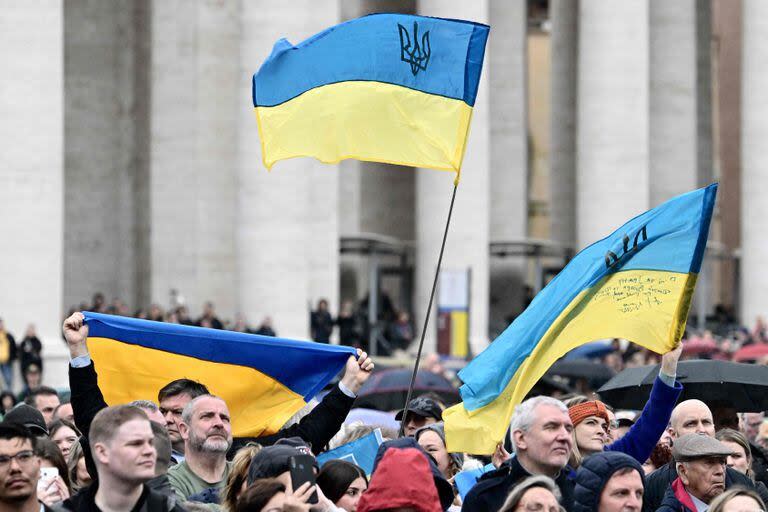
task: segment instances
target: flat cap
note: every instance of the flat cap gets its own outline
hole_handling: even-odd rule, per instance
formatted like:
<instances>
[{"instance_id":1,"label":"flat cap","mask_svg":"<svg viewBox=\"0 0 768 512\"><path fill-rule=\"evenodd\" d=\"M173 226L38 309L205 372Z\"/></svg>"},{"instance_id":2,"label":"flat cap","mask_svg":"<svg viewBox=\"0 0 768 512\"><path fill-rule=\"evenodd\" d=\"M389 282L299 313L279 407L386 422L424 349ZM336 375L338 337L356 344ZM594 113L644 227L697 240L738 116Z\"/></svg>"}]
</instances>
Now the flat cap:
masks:
<instances>
[{"instance_id":1,"label":"flat cap","mask_svg":"<svg viewBox=\"0 0 768 512\"><path fill-rule=\"evenodd\" d=\"M681 462L708 457L726 457L733 454L733 450L723 443L710 436L699 434L687 434L675 440L673 445L672 452L675 461Z\"/></svg>"}]
</instances>

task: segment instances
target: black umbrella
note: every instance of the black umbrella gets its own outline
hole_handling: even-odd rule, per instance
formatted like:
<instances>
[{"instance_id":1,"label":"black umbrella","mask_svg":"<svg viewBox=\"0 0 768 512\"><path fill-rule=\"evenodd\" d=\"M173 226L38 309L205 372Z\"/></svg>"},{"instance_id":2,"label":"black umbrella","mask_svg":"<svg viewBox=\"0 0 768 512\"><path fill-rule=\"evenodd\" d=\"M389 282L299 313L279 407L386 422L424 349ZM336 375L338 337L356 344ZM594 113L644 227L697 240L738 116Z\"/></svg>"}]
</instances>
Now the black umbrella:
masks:
<instances>
[{"instance_id":1,"label":"black umbrella","mask_svg":"<svg viewBox=\"0 0 768 512\"><path fill-rule=\"evenodd\" d=\"M369 408L386 411L403 409L412 373L412 369L388 369L373 374L361 389L355 402L355 407ZM418 371L414 386L413 398L428 392L434 392L448 405L453 405L459 401L459 392L450 381L441 375L426 371Z\"/></svg>"},{"instance_id":2,"label":"black umbrella","mask_svg":"<svg viewBox=\"0 0 768 512\"><path fill-rule=\"evenodd\" d=\"M734 408L739 412L758 412L768 410L768 366L735 363L717 360L690 360L679 362L677 370L677 380L683 384L683 392L679 400L698 399L710 404L724 404ZM659 364L626 369L617 375L600 388L598 392L603 400L616 408L637 410L642 409L647 401L654 381L659 372Z\"/></svg>"},{"instance_id":3,"label":"black umbrella","mask_svg":"<svg viewBox=\"0 0 768 512\"><path fill-rule=\"evenodd\" d=\"M613 370L605 365L588 359L581 359L569 360L561 359L553 364L546 374L550 376L559 376L574 379L587 379L595 387L602 385L614 376Z\"/></svg>"}]
</instances>

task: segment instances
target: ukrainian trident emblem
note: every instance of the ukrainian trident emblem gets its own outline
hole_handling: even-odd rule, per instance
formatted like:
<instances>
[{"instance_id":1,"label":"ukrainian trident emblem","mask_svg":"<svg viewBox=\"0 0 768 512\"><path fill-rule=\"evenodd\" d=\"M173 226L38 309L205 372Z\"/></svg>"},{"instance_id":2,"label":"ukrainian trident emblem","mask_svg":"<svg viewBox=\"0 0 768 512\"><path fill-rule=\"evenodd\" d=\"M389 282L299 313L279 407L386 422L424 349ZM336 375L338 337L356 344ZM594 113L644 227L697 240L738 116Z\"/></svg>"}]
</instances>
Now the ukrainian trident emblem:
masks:
<instances>
[{"instance_id":1,"label":"ukrainian trident emblem","mask_svg":"<svg viewBox=\"0 0 768 512\"><path fill-rule=\"evenodd\" d=\"M421 42L419 42L418 31L418 23L414 22L412 37L404 26L398 23L401 52L401 61L408 63L414 76L420 71L426 71L431 54L431 50L429 38L429 30L422 35Z\"/></svg>"}]
</instances>

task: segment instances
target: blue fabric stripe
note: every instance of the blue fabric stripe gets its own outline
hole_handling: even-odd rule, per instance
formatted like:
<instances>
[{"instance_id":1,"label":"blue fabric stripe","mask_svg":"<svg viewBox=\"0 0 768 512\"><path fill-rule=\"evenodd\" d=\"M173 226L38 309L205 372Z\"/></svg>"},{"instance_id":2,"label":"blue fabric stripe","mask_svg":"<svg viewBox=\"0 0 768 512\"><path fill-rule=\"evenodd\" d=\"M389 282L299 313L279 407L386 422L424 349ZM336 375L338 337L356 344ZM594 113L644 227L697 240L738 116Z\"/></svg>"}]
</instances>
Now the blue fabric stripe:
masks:
<instances>
[{"instance_id":1,"label":"blue fabric stripe","mask_svg":"<svg viewBox=\"0 0 768 512\"><path fill-rule=\"evenodd\" d=\"M504 389L522 363L533 351L539 341L556 319L578 294L592 286L609 274L626 270L653 270L683 273L699 272L717 189L717 183L707 187L681 195L632 219L612 234L584 249L536 296L526 310L487 348L458 374L464 384L460 389L465 408L471 411L484 406L493 401ZM606 256L610 252L616 255L618 261L610 267L606 267ZM624 252L624 236L628 238L628 253ZM636 236L638 241L637 249L632 251ZM643 241L642 227L648 239Z\"/></svg>"},{"instance_id":2,"label":"blue fabric stripe","mask_svg":"<svg viewBox=\"0 0 768 512\"><path fill-rule=\"evenodd\" d=\"M344 366L349 356L355 354L355 350L350 347L331 345L182 325L165 323L89 312L84 312L89 329L89 337L101 337L212 362L251 367L273 378L308 400L323 388Z\"/></svg>"},{"instance_id":3,"label":"blue fabric stripe","mask_svg":"<svg viewBox=\"0 0 768 512\"><path fill-rule=\"evenodd\" d=\"M323 31L296 45L282 39L275 44L270 55L253 77L252 92L254 106L270 107L282 104L313 88L346 81L375 81L402 86L427 93L461 100L473 107L476 96L489 29L487 25L467 21L398 14L375 14L346 22ZM407 36L414 47L414 22L418 25L418 44L423 45L425 33L429 33L429 58L424 69L413 73L410 64L401 59L401 25L407 32Z\"/></svg>"}]
</instances>

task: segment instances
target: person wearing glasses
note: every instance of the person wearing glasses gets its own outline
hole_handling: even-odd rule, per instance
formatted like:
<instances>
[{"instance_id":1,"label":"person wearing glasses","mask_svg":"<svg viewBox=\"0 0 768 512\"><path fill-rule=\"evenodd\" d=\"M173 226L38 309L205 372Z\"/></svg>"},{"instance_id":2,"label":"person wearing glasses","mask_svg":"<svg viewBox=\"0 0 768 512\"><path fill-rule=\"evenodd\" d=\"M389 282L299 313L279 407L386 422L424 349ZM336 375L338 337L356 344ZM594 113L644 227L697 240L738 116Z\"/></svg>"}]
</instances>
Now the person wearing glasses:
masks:
<instances>
[{"instance_id":1,"label":"person wearing glasses","mask_svg":"<svg viewBox=\"0 0 768 512\"><path fill-rule=\"evenodd\" d=\"M29 430L20 425L14 424L0 423L0 512L38 512L41 508L41 504L37 498L37 487L40 470L40 459L35 454L36 438Z\"/></svg>"}]
</instances>

